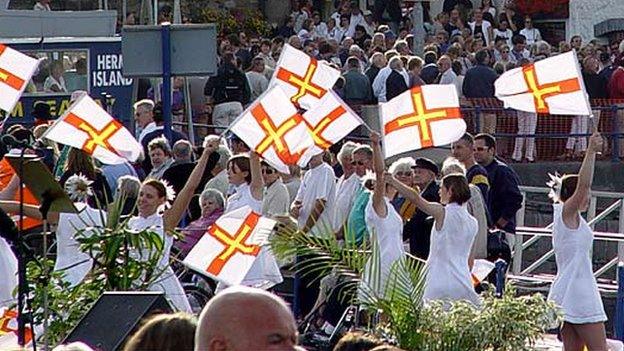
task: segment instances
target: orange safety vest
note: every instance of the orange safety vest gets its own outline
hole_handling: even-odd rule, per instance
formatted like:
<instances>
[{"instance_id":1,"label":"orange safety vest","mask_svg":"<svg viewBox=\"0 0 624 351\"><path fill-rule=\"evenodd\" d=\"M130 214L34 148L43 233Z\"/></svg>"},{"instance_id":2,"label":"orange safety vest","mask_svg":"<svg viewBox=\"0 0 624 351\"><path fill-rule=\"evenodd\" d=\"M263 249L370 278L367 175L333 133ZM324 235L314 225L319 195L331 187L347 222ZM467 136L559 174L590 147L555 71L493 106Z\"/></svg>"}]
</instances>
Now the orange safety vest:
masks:
<instances>
[{"instance_id":1,"label":"orange safety vest","mask_svg":"<svg viewBox=\"0 0 624 351\"><path fill-rule=\"evenodd\" d=\"M15 173L15 171L4 156L0 162L0 190L1 190L7 187L11 179ZM21 230L28 230L38 226L42 225L42 220L24 216L23 222L21 225ZM30 190L25 187L23 192L24 196L24 203L32 205L39 206L40 204ZM11 216L16 223L20 228L19 217L19 213L12 213ZM19 202L20 200L20 192L18 188L13 199Z\"/></svg>"}]
</instances>

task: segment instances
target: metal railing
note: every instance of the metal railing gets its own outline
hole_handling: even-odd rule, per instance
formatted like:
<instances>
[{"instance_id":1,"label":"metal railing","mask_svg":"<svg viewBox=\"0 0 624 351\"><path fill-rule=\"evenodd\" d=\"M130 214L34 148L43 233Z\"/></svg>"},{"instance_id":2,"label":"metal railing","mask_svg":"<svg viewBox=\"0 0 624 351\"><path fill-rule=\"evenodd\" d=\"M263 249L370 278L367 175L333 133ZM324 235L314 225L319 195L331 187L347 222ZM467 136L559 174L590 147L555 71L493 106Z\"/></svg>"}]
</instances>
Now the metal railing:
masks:
<instances>
[{"instance_id":1,"label":"metal railing","mask_svg":"<svg viewBox=\"0 0 624 351\"><path fill-rule=\"evenodd\" d=\"M594 240L617 244L617 255L593 272L596 278L600 277L619 263L624 261L624 193L597 191L592 191L587 216L588 223L593 230L596 224L617 211L618 215L618 233L594 231ZM523 194L523 199L522 206L516 216L517 223L516 238L513 243L512 262L511 270L514 276L527 276L534 272L551 258L554 254L553 248L539 257L533 262L523 269L523 252L544 237L552 237L552 223L549 224L542 228L524 226L525 224L527 194L548 194L550 188L523 186L519 188ZM611 201L609 205L599 213L597 213L597 204L599 200ZM524 237L530 237L525 241Z\"/></svg>"}]
</instances>

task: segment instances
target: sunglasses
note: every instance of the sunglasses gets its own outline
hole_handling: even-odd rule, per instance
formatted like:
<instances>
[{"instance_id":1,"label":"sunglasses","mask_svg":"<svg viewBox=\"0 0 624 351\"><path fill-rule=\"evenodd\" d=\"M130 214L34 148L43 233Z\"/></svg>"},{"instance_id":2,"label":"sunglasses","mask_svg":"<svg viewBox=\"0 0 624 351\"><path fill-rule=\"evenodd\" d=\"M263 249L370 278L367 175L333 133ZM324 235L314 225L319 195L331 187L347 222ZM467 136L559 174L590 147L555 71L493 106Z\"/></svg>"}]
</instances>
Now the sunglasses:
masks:
<instances>
[{"instance_id":1,"label":"sunglasses","mask_svg":"<svg viewBox=\"0 0 624 351\"><path fill-rule=\"evenodd\" d=\"M353 161L352 160L351 165L355 165L364 166L365 164L365 162L361 161Z\"/></svg>"},{"instance_id":2,"label":"sunglasses","mask_svg":"<svg viewBox=\"0 0 624 351\"><path fill-rule=\"evenodd\" d=\"M270 169L262 169L262 173L267 175L271 175L275 173L275 171Z\"/></svg>"}]
</instances>

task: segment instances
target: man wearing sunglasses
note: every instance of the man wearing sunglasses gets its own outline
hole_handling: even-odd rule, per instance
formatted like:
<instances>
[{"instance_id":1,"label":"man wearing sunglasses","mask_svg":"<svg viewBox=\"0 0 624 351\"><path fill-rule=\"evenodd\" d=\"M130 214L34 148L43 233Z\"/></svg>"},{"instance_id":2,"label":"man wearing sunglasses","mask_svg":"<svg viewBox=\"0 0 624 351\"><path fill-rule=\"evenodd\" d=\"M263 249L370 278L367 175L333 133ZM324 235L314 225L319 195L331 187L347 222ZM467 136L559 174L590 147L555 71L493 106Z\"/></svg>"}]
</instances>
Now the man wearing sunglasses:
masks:
<instances>
[{"instance_id":1,"label":"man wearing sunglasses","mask_svg":"<svg viewBox=\"0 0 624 351\"><path fill-rule=\"evenodd\" d=\"M498 228L508 233L513 234L516 228L515 219L516 212L521 208L523 197L519 188L519 177L508 165L496 158L496 140L492 135L482 133L474 137L474 158L487 172L490 189L487 203L487 207L494 227Z\"/></svg>"}]
</instances>

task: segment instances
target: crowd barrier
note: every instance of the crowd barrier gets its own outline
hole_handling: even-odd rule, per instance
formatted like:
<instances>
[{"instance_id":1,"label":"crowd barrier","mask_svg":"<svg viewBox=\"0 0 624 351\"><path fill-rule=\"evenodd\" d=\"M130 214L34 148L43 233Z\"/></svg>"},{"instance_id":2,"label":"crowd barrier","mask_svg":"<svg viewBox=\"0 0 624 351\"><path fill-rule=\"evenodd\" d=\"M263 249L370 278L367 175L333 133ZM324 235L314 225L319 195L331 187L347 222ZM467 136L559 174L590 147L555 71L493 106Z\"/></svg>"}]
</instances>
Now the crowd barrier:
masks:
<instances>
[{"instance_id":1,"label":"crowd barrier","mask_svg":"<svg viewBox=\"0 0 624 351\"><path fill-rule=\"evenodd\" d=\"M538 114L534 133L528 134L518 134L518 111L511 109L505 109L502 102L495 98L469 99L464 98L460 101L462 114L467 124L467 131L474 134L482 132L491 132L497 139L497 152L500 157L511 161L515 143L517 138L534 138L535 142L534 161L547 161L560 159L566 152L566 144L569 138L587 138L591 133L591 121L587 122L588 128L575 133L571 133L574 116L562 115ZM624 99L592 99L590 103L595 116L593 120L598 120L598 130L606 140L605 149L602 153L602 157L608 157L615 162L624 157L624 103ZM358 104L350 104L351 108L357 113L369 127L380 131L378 105ZM203 123L194 123L193 127L197 141L201 140L203 136L214 131L214 125ZM350 138L357 140L367 139L368 131L362 127L352 133ZM188 122L173 122L176 127L186 132L188 128Z\"/></svg>"}]
</instances>

